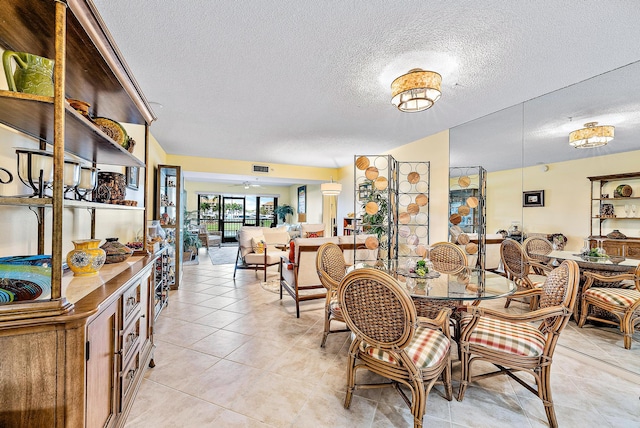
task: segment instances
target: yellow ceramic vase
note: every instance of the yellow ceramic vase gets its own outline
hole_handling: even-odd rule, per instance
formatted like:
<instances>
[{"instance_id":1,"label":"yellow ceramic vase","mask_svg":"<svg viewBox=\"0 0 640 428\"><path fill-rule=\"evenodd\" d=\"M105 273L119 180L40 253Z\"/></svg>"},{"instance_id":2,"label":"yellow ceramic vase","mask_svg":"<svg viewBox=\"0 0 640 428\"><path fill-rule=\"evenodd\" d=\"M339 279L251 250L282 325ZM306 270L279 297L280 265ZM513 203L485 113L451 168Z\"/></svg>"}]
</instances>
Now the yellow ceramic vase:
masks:
<instances>
[{"instance_id":1,"label":"yellow ceramic vase","mask_svg":"<svg viewBox=\"0 0 640 428\"><path fill-rule=\"evenodd\" d=\"M72 241L75 247L74 249L67 254L67 263L70 269L74 272L74 276L91 276L96 275L99 269L104 265L106 258L106 254L104 250L98 247L101 240L97 239L88 239L84 240L78 240Z\"/></svg>"}]
</instances>

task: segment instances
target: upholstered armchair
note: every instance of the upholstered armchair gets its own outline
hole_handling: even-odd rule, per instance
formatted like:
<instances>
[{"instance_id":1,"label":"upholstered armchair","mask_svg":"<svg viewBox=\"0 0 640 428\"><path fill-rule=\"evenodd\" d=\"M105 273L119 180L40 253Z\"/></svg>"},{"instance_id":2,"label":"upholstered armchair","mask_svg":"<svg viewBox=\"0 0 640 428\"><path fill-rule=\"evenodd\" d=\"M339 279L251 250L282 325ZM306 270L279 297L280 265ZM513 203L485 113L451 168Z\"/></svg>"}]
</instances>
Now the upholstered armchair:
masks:
<instances>
[{"instance_id":1,"label":"upholstered armchair","mask_svg":"<svg viewBox=\"0 0 640 428\"><path fill-rule=\"evenodd\" d=\"M542 286L534 291L539 295L539 309L521 315L509 314L481 307L470 307L468 314L462 317L461 324L462 329L459 343L462 367L460 388L458 396L459 402L463 399L466 388L470 382L499 374L507 374L542 400L550 427L558 427L551 393L550 376L553 354L560 334L572 315L577 295L579 279L579 269L576 262L567 260L549 274ZM493 364L499 370L471 377L471 365L476 361L485 361ZM536 389L514 372L525 371L535 379ZM531 322L539 322L537 326Z\"/></svg>"},{"instance_id":2,"label":"upholstered armchair","mask_svg":"<svg viewBox=\"0 0 640 428\"><path fill-rule=\"evenodd\" d=\"M604 276L596 273L585 271L586 282L582 290L581 303L581 316L578 324L581 329L584 325L586 320L592 320L618 326L622 332L624 337L623 341L625 349L630 349L636 324L640 323L640 264L634 272L610 276ZM597 314L590 314L590 305L610 313L617 318L618 322L603 318ZM603 285L607 283L613 287L593 286L595 281Z\"/></svg>"},{"instance_id":3,"label":"upholstered armchair","mask_svg":"<svg viewBox=\"0 0 640 428\"><path fill-rule=\"evenodd\" d=\"M450 353L449 319L450 309L442 309L436 319L418 317L412 299L393 277L377 269L363 268L348 273L339 285L338 298L346 324L354 335L348 354L347 379L347 390L344 406L349 409L354 389L394 387L409 406L414 420L414 427L422 427L429 392L441 377L444 388L445 398L452 400ZM381 383L357 383L356 371L360 369L365 369L389 380ZM400 386L406 387L411 393L409 398Z\"/></svg>"}]
</instances>

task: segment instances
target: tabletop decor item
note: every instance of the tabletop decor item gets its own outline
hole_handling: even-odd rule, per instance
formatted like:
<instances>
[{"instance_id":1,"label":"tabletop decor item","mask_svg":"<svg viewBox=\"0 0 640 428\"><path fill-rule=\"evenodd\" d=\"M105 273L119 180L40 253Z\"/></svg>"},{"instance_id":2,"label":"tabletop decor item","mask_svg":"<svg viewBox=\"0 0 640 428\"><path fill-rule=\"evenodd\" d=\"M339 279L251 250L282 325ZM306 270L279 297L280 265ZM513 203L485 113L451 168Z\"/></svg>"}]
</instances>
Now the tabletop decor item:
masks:
<instances>
[{"instance_id":1,"label":"tabletop decor item","mask_svg":"<svg viewBox=\"0 0 640 428\"><path fill-rule=\"evenodd\" d=\"M129 137L123 126L119 123L111 119L103 117L93 118L93 122L105 133L118 144L131 153L136 142Z\"/></svg>"},{"instance_id":2,"label":"tabletop decor item","mask_svg":"<svg viewBox=\"0 0 640 428\"><path fill-rule=\"evenodd\" d=\"M88 239L84 240L76 240L72 241L75 248L68 253L66 258L69 268L74 272L74 276L92 276L97 275L99 269L104 265L106 257L105 251L98 247L101 240L97 239Z\"/></svg>"},{"instance_id":3,"label":"tabletop decor item","mask_svg":"<svg viewBox=\"0 0 640 428\"><path fill-rule=\"evenodd\" d=\"M80 172L80 179L79 184L75 187L75 191L76 195L79 200L90 200L91 194L95 189L97 185L97 175L98 171L97 168L91 167L81 167Z\"/></svg>"},{"instance_id":4,"label":"tabletop decor item","mask_svg":"<svg viewBox=\"0 0 640 428\"><path fill-rule=\"evenodd\" d=\"M126 193L126 179L125 174L113 172L100 171L98 174L98 185L95 198L97 202L116 204L125 199Z\"/></svg>"},{"instance_id":5,"label":"tabletop decor item","mask_svg":"<svg viewBox=\"0 0 640 428\"><path fill-rule=\"evenodd\" d=\"M54 61L50 59L23 52L17 52L6 50L3 54L3 65L8 85L9 90L19 92L45 96L53 97L54 93L53 77ZM14 59L16 63L16 68L14 73L12 73L11 66L11 59Z\"/></svg>"},{"instance_id":6,"label":"tabletop decor item","mask_svg":"<svg viewBox=\"0 0 640 428\"><path fill-rule=\"evenodd\" d=\"M40 298L49 298L51 289L51 255L28 255L26 256L13 256L0 258L0 303L6 303L14 301L33 300Z\"/></svg>"},{"instance_id":7,"label":"tabletop decor item","mask_svg":"<svg viewBox=\"0 0 640 428\"><path fill-rule=\"evenodd\" d=\"M606 235L607 238L612 239L625 239L628 237L625 235L617 229L614 229L613 231Z\"/></svg>"},{"instance_id":8,"label":"tabletop decor item","mask_svg":"<svg viewBox=\"0 0 640 428\"><path fill-rule=\"evenodd\" d=\"M106 255L105 264L118 263L122 262L128 259L133 253L132 249L118 242L118 238L106 238L106 243L99 247L104 250Z\"/></svg>"},{"instance_id":9,"label":"tabletop decor item","mask_svg":"<svg viewBox=\"0 0 640 428\"><path fill-rule=\"evenodd\" d=\"M67 101L73 109L74 109L79 113L85 117L90 120L92 120L90 116L89 111L90 104L82 100L67 98Z\"/></svg>"}]
</instances>

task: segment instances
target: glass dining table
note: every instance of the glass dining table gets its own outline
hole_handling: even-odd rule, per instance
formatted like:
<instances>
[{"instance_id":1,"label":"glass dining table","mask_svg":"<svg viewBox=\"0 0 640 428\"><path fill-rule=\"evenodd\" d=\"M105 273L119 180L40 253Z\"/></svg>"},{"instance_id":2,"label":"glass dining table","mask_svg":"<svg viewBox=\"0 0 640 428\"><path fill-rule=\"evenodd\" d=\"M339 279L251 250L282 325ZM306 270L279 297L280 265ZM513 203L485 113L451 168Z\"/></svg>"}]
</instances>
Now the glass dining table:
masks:
<instances>
[{"instance_id":1,"label":"glass dining table","mask_svg":"<svg viewBox=\"0 0 640 428\"><path fill-rule=\"evenodd\" d=\"M456 311L464 311L467 304L484 300L496 299L512 295L517 289L516 284L511 280L497 273L480 269L467 267L457 274L450 274L433 271L425 277L420 277L415 274L399 268L389 273L396 278L401 286L413 299L419 316L434 318L442 307L448 307ZM359 263L349 269L368 268L374 267L363 263Z\"/></svg>"}]
</instances>

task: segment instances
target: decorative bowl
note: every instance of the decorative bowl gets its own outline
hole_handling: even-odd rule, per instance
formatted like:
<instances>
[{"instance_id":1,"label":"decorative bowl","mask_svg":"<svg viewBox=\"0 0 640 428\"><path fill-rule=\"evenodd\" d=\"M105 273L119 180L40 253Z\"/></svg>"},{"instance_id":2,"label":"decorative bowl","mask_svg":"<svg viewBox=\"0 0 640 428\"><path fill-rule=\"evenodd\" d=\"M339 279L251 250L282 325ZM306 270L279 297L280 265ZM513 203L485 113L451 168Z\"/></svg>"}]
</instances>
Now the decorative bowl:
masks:
<instances>
[{"instance_id":1,"label":"decorative bowl","mask_svg":"<svg viewBox=\"0 0 640 428\"><path fill-rule=\"evenodd\" d=\"M32 300L39 299L46 299L50 297L51 287L51 256L47 255L29 255L27 256L15 256L0 258L0 303L6 303L16 301Z\"/></svg>"}]
</instances>

